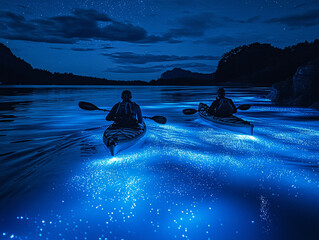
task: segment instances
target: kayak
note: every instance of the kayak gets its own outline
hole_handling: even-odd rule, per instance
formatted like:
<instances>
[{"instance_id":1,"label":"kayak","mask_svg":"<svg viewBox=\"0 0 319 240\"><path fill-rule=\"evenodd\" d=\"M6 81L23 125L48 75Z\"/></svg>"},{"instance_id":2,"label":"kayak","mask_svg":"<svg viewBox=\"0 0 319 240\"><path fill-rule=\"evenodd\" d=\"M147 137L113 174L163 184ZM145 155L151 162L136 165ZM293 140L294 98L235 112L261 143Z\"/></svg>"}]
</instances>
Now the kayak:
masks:
<instances>
[{"instance_id":1,"label":"kayak","mask_svg":"<svg viewBox=\"0 0 319 240\"><path fill-rule=\"evenodd\" d=\"M145 134L147 129L145 123L143 123L143 126L139 128L131 128L115 127L111 125L106 129L103 135L103 141L106 146L109 150L112 156L119 152L132 146L138 142L140 138L142 138Z\"/></svg>"},{"instance_id":2,"label":"kayak","mask_svg":"<svg viewBox=\"0 0 319 240\"><path fill-rule=\"evenodd\" d=\"M201 103L200 103L198 107L198 111L200 118L219 127L224 129L231 130L239 132L250 135L253 135L253 131L254 125L247 121L235 116L225 117L217 117L210 115L205 111L208 107L208 105Z\"/></svg>"}]
</instances>

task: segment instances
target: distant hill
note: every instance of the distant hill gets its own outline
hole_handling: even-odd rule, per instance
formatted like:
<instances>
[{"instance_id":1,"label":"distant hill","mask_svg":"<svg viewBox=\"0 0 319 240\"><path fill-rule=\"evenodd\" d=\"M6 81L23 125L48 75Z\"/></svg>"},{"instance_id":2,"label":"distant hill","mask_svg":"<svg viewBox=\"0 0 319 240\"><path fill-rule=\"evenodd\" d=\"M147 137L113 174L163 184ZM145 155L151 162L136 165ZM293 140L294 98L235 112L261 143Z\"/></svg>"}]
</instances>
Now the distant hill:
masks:
<instances>
[{"instance_id":1,"label":"distant hill","mask_svg":"<svg viewBox=\"0 0 319 240\"><path fill-rule=\"evenodd\" d=\"M141 81L119 81L109 80L101 78L89 77L75 75L71 73L52 73L45 70L35 69L29 64L23 60L15 56L5 45L0 43L0 80L1 84L8 85L145 85L149 83Z\"/></svg>"},{"instance_id":2,"label":"distant hill","mask_svg":"<svg viewBox=\"0 0 319 240\"><path fill-rule=\"evenodd\" d=\"M174 69L167 71L162 74L160 79L151 81L150 84L155 85L213 85L214 83L214 74L206 74L193 72L179 68L174 68Z\"/></svg>"},{"instance_id":3,"label":"distant hill","mask_svg":"<svg viewBox=\"0 0 319 240\"><path fill-rule=\"evenodd\" d=\"M276 48L268 44L252 43L254 44L240 46L224 54L219 62L217 69L215 73L216 83L222 84L232 82L230 83L246 84L270 86L275 83L286 79L292 77L295 73L298 67L306 63L319 57L319 41L317 38L313 43L306 42L282 49Z\"/></svg>"}]
</instances>

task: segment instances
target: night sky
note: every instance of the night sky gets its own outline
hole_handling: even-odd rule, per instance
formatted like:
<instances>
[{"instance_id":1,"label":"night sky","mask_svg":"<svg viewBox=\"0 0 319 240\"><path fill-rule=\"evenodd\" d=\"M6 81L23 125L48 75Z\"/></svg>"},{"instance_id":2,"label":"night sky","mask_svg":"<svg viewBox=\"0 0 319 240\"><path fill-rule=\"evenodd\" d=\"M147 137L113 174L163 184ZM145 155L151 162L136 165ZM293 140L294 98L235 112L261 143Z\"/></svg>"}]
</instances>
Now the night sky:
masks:
<instances>
[{"instance_id":1,"label":"night sky","mask_svg":"<svg viewBox=\"0 0 319 240\"><path fill-rule=\"evenodd\" d=\"M35 68L45 69L55 72L70 72L81 75L100 77L117 80L149 80L159 78L162 72L178 67L197 72L210 73L215 71L218 61L222 54L238 46L255 42L269 43L277 47L283 47L306 41L312 41L319 37L319 0L175 0L9 0L0 0L0 41L9 47L14 54L30 63Z\"/></svg>"}]
</instances>

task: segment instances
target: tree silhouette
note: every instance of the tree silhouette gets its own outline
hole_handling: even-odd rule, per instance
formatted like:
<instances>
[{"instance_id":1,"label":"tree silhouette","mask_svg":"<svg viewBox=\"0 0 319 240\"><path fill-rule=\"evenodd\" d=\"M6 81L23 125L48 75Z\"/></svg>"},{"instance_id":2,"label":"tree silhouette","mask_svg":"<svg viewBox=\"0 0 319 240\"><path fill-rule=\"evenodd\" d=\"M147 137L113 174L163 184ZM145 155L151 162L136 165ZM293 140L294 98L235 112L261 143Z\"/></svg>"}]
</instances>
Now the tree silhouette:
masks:
<instances>
[{"instance_id":1,"label":"tree silhouette","mask_svg":"<svg viewBox=\"0 0 319 240\"><path fill-rule=\"evenodd\" d=\"M319 41L317 38L313 43L306 42L302 43L282 49L276 48L268 44L252 43L254 44L240 46L224 54L218 64L217 70L215 74L216 82L220 83L227 82L246 83L250 84L265 85L269 86L276 82L284 80L292 76L296 71L299 66L316 58L319 57Z\"/></svg>"}]
</instances>

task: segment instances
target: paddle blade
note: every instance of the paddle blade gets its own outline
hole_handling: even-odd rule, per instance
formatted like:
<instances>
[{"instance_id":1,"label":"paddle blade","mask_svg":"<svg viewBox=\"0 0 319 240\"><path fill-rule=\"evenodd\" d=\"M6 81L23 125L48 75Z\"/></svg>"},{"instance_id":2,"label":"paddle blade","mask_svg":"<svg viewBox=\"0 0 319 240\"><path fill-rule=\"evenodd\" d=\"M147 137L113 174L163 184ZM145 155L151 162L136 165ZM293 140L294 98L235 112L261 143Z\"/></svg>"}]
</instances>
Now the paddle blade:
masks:
<instances>
[{"instance_id":1,"label":"paddle blade","mask_svg":"<svg viewBox=\"0 0 319 240\"><path fill-rule=\"evenodd\" d=\"M99 110L99 108L94 105L94 104L86 102L79 102L79 104L78 104L81 109L88 110Z\"/></svg>"},{"instance_id":2,"label":"paddle blade","mask_svg":"<svg viewBox=\"0 0 319 240\"><path fill-rule=\"evenodd\" d=\"M245 104L238 106L237 109L242 110L246 110L250 109L251 105L249 104Z\"/></svg>"},{"instance_id":3,"label":"paddle blade","mask_svg":"<svg viewBox=\"0 0 319 240\"><path fill-rule=\"evenodd\" d=\"M189 115L195 114L197 111L196 109L184 109L183 112L184 114Z\"/></svg>"},{"instance_id":4,"label":"paddle blade","mask_svg":"<svg viewBox=\"0 0 319 240\"><path fill-rule=\"evenodd\" d=\"M168 121L167 120L165 117L161 116L154 116L149 118L160 124L164 124Z\"/></svg>"}]
</instances>

